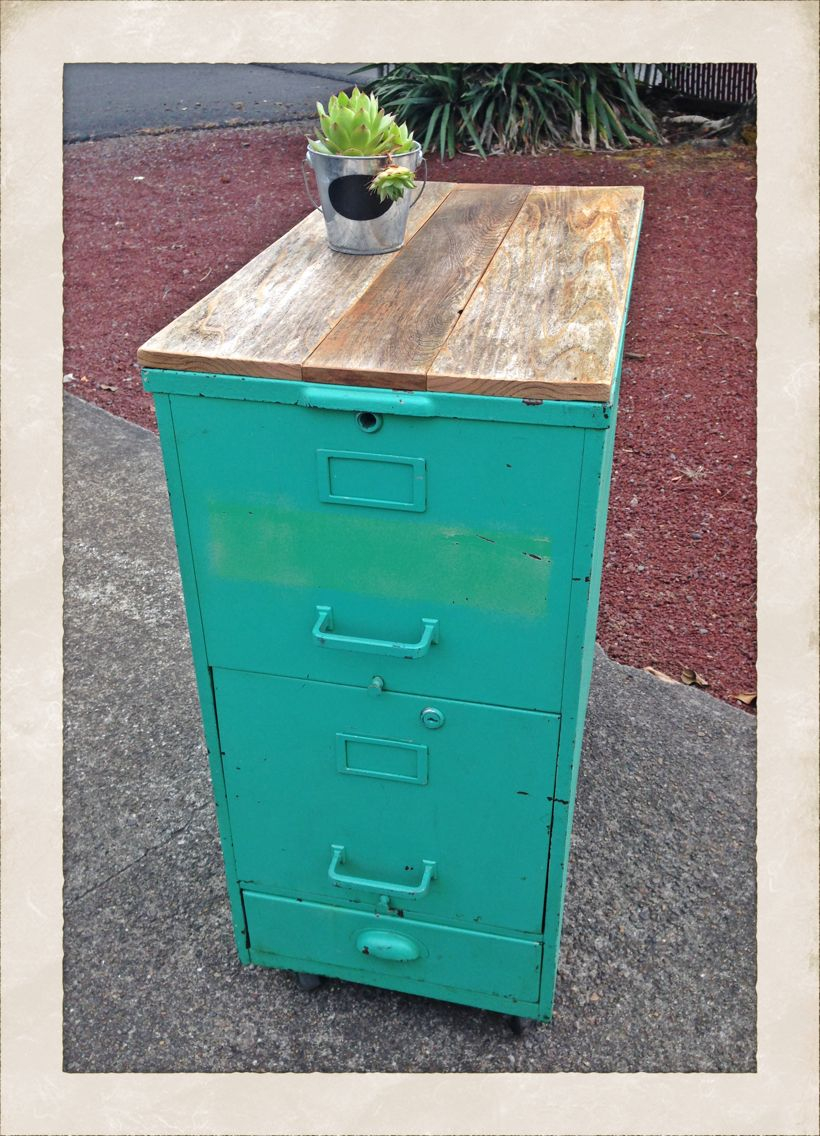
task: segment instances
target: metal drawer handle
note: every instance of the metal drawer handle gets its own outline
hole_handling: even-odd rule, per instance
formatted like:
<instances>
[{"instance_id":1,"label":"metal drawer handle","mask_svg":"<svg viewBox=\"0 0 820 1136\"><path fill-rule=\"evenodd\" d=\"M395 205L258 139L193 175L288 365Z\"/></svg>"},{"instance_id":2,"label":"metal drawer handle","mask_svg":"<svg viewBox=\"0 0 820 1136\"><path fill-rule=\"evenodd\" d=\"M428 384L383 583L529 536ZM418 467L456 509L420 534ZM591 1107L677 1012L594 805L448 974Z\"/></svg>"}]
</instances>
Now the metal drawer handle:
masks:
<instances>
[{"instance_id":1,"label":"metal drawer handle","mask_svg":"<svg viewBox=\"0 0 820 1136\"><path fill-rule=\"evenodd\" d=\"M330 606L316 605L316 620L312 630L312 636L319 646L342 650L346 650L406 658L418 658L427 654L431 645L438 642L438 620L423 618L422 622L424 629L420 639L415 643L405 643L387 640L380 640L335 634L330 634L333 627L333 611Z\"/></svg>"},{"instance_id":2,"label":"metal drawer handle","mask_svg":"<svg viewBox=\"0 0 820 1136\"><path fill-rule=\"evenodd\" d=\"M377 958L400 962L411 961L420 957L421 951L418 943L406 936L397 933L386 931L369 929L361 932L357 937L356 946L361 953Z\"/></svg>"},{"instance_id":3,"label":"metal drawer handle","mask_svg":"<svg viewBox=\"0 0 820 1136\"><path fill-rule=\"evenodd\" d=\"M364 411L383 414L392 414L416 417L435 417L437 404L428 393L415 391L396 391L373 388L352 388L325 386L319 383L305 382L297 404L309 408L359 412Z\"/></svg>"},{"instance_id":4,"label":"metal drawer handle","mask_svg":"<svg viewBox=\"0 0 820 1136\"><path fill-rule=\"evenodd\" d=\"M436 862L428 860L423 860L424 869L421 881L416 886L396 884L344 875L337 871L339 865L345 862L345 847L340 845L332 845L332 858L328 872L329 879L335 886L355 888L376 891L382 894L401 896L407 898L420 898L428 893L432 881L436 876Z\"/></svg>"}]
</instances>

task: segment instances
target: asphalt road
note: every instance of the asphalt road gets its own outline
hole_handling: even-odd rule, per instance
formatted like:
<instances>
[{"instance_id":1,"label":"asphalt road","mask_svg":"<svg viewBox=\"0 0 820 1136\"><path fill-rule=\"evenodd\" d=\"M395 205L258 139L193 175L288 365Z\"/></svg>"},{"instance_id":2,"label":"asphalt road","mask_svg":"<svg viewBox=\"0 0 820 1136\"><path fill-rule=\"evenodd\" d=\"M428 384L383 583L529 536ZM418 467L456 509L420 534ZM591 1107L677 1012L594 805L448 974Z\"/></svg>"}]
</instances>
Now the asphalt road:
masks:
<instances>
[{"instance_id":1,"label":"asphalt road","mask_svg":"<svg viewBox=\"0 0 820 1136\"><path fill-rule=\"evenodd\" d=\"M64 70L64 141L73 142L147 132L298 120L314 113L316 100L324 102L340 89L371 80L378 73L374 66L360 76L350 73L364 64L146 64L69 64Z\"/></svg>"}]
</instances>

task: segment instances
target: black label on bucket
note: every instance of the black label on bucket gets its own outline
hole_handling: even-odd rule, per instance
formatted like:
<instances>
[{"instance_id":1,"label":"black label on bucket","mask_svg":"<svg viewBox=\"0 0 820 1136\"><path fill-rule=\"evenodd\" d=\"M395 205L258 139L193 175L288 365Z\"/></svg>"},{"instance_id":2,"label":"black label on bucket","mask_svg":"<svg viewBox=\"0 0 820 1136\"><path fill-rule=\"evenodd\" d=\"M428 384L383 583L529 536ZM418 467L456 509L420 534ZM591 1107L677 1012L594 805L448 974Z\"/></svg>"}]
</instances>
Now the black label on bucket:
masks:
<instances>
[{"instance_id":1,"label":"black label on bucket","mask_svg":"<svg viewBox=\"0 0 820 1136\"><path fill-rule=\"evenodd\" d=\"M370 191L368 187L373 176L367 175L347 175L333 180L329 185L328 192L331 205L336 212L348 219L358 221L372 220L386 213L393 203L388 199L382 202L375 193Z\"/></svg>"}]
</instances>

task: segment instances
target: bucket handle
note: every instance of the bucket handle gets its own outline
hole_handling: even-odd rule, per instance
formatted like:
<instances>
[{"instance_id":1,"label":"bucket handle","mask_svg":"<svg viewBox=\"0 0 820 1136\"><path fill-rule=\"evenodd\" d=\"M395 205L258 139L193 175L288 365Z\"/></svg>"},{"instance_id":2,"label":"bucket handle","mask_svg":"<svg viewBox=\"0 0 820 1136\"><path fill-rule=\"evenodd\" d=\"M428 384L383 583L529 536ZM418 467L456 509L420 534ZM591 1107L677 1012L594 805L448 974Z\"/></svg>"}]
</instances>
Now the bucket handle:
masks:
<instances>
[{"instance_id":1,"label":"bucket handle","mask_svg":"<svg viewBox=\"0 0 820 1136\"><path fill-rule=\"evenodd\" d=\"M302 158L302 167L303 179L307 195L309 199L316 209L321 213L323 212L320 204L315 201L311 192L308 181L306 168L309 164L308 158Z\"/></svg>"},{"instance_id":2,"label":"bucket handle","mask_svg":"<svg viewBox=\"0 0 820 1136\"><path fill-rule=\"evenodd\" d=\"M410 204L410 208L413 208L419 201L426 187L427 181L427 162L426 158L422 157L422 163L424 166L424 177L422 186L415 198Z\"/></svg>"}]
</instances>

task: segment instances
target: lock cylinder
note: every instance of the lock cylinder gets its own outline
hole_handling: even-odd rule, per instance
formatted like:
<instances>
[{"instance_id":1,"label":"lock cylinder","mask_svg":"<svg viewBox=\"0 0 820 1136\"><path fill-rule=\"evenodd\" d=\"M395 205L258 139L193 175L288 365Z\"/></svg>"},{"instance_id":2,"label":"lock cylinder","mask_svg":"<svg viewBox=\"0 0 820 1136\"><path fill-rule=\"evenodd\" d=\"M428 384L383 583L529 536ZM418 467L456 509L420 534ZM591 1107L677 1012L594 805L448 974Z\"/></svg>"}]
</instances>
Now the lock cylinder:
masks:
<instances>
[{"instance_id":1,"label":"lock cylinder","mask_svg":"<svg viewBox=\"0 0 820 1136\"><path fill-rule=\"evenodd\" d=\"M430 729L438 729L442 727L445 721L445 717L442 711L433 707L427 707L421 711L420 717L424 726Z\"/></svg>"}]
</instances>

